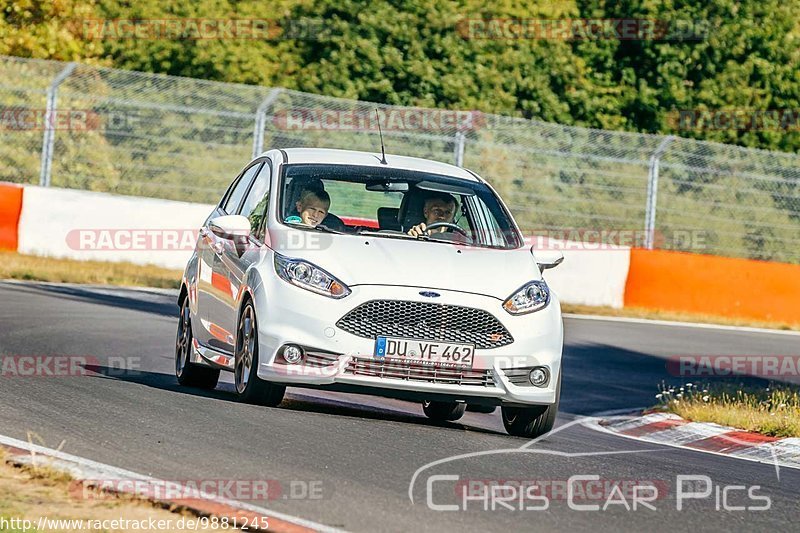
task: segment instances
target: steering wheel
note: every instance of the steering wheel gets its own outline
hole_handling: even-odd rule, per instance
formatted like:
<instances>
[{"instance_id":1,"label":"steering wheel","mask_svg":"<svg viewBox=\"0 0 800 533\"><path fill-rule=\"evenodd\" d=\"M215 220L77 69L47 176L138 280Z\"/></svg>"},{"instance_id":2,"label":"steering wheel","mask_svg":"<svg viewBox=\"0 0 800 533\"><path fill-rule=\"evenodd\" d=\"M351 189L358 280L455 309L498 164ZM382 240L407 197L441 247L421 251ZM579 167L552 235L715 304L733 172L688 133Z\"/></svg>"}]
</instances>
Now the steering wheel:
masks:
<instances>
[{"instance_id":1,"label":"steering wheel","mask_svg":"<svg viewBox=\"0 0 800 533\"><path fill-rule=\"evenodd\" d=\"M467 232L462 228L454 223L444 222L436 222L426 226L426 231L429 232L430 230L437 229L442 227L446 227L455 231L461 234L465 237L469 237Z\"/></svg>"}]
</instances>

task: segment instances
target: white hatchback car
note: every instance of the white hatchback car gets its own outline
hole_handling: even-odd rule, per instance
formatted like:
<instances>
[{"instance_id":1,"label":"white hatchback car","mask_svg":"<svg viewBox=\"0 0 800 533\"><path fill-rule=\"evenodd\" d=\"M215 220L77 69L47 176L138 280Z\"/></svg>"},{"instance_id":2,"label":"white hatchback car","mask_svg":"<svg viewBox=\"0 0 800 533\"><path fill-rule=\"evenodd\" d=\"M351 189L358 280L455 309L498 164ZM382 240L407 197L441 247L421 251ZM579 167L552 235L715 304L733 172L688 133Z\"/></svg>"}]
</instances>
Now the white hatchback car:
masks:
<instances>
[{"instance_id":1,"label":"white hatchback car","mask_svg":"<svg viewBox=\"0 0 800 533\"><path fill-rule=\"evenodd\" d=\"M492 188L474 173L451 165L416 158L328 149L270 150L246 165L202 227L198 244L185 270L179 297L180 315L176 347L176 375L182 385L215 388L221 370L234 372L236 394L245 401L276 407L281 402L287 385L370 394L422 402L425 415L436 420L458 420L466 409L491 413L499 404L505 427L510 434L534 438L551 430L559 405L563 332L560 304L541 274L564 259L559 252L547 258L527 247L511 215Z\"/></svg>"}]
</instances>

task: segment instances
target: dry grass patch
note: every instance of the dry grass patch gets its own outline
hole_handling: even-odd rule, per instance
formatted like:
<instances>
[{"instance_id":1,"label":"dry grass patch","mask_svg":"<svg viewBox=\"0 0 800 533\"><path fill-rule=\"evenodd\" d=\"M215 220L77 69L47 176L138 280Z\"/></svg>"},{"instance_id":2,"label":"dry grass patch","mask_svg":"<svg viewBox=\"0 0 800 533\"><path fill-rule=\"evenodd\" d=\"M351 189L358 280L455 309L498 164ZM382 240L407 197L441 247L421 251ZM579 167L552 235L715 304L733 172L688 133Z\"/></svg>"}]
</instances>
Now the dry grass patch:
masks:
<instances>
[{"instance_id":1,"label":"dry grass patch","mask_svg":"<svg viewBox=\"0 0 800 533\"><path fill-rule=\"evenodd\" d=\"M700 385L689 383L680 387L670 387L662 385L656 397L660 402L657 409L674 413L688 420L699 422L710 422L776 437L800 437L800 388L789 385L772 385L763 388L747 387L734 384Z\"/></svg>"},{"instance_id":2,"label":"dry grass patch","mask_svg":"<svg viewBox=\"0 0 800 533\"><path fill-rule=\"evenodd\" d=\"M145 266L128 263L115 263L95 261L82 261L48 258L25 255L14 252L0 252L0 279L10 279L68 283L155 287L160 288L179 288L182 272L154 266Z\"/></svg>"},{"instance_id":3,"label":"dry grass patch","mask_svg":"<svg viewBox=\"0 0 800 533\"><path fill-rule=\"evenodd\" d=\"M193 515L183 515L170 512L153 503L134 499L128 496L117 496L87 490L98 497L84 497L84 488L76 484L69 475L46 466L27 466L15 467L0 459L0 516L9 522L13 519L30 520L35 526L40 517L56 520L112 521L122 519L143 524L151 518L156 521L163 520L171 520L172 527L168 531L185 531L176 526L181 518L196 519ZM126 529L105 529L112 532L139 531L142 529L134 526ZM57 531L72 531L78 529L74 527L61 528ZM203 528L201 524L198 531L212 531L214 528ZM3 531L23 531L11 528Z\"/></svg>"}]
</instances>

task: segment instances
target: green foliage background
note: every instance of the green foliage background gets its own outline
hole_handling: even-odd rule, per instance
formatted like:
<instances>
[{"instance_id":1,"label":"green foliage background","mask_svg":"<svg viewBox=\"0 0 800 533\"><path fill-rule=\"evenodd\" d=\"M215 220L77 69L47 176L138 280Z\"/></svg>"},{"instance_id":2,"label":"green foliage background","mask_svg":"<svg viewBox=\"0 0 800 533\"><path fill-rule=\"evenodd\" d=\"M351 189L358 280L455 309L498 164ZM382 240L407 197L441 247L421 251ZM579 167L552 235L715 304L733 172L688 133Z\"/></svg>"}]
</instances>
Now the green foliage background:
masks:
<instances>
[{"instance_id":1,"label":"green foliage background","mask_svg":"<svg viewBox=\"0 0 800 533\"><path fill-rule=\"evenodd\" d=\"M672 245L688 251L800 263L799 127L787 131L677 130L677 110L800 109L800 0L661 0L575 0L534 3L503 0L487 5L479 1L251 0L213 0L195 4L170 0L53 0L0 0L0 54L66 61L125 69L121 71L79 66L59 89L59 106L132 116L135 123L117 130L56 132L52 186L213 203L251 155L255 110L275 86L285 88L270 106L271 117L287 110L330 106L340 111L373 112L367 101L396 105L475 110L513 117L497 127L467 131L463 164L489 180L507 202L524 231L569 228L632 230L642 227L647 196L648 160L665 138L625 132L676 134L661 159L657 229L666 241L673 232L701 231L705 247ZM704 21L711 30L700 40L596 40L466 39L458 29L469 19L561 19L566 18L629 18L659 20L674 24ZM149 40L84 38L85 19L167 19L172 18L267 19L284 25L291 20L311 31L304 38L261 40ZM7 61L0 63L0 106L43 109L46 86L65 65ZM38 183L42 131L5 131L0 128L0 180ZM264 130L265 147L308 146L376 150L375 137L369 132L316 130L290 131L269 121ZM455 133L384 131L390 152L453 162ZM692 141L681 136L786 152L776 153ZM186 77L165 79L132 71L154 72ZM245 83L251 86L215 85L202 80ZM340 97L348 100L319 99L306 93Z\"/></svg>"},{"instance_id":2,"label":"green foliage background","mask_svg":"<svg viewBox=\"0 0 800 533\"><path fill-rule=\"evenodd\" d=\"M537 2L458 0L270 0L214 0L195 3L166 0L0 0L0 54L86 62L121 68L233 82L283 87L309 92L385 103L454 109L470 109L587 127L678 135L788 152L800 152L800 131L677 130L671 114L680 109L800 109L800 0L578 0ZM706 39L695 41L634 41L604 40L583 41L466 39L457 31L459 20L480 18L624 18L658 19L671 22L708 21L711 29ZM88 18L121 19L176 17L302 19L321 20L324 31L308 39L240 40L84 40L81 21Z\"/></svg>"}]
</instances>

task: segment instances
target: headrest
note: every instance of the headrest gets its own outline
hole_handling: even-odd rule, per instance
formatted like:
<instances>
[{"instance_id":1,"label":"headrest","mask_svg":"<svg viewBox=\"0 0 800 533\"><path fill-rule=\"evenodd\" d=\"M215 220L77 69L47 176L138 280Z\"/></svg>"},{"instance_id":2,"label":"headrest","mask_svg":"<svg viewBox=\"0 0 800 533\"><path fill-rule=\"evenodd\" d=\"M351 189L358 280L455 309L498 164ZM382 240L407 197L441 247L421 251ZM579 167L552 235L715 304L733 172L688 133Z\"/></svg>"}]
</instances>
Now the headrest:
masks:
<instances>
[{"instance_id":1,"label":"headrest","mask_svg":"<svg viewBox=\"0 0 800 533\"><path fill-rule=\"evenodd\" d=\"M401 225L401 231L406 232L412 227L424 221L424 213L423 213L425 201L428 196L428 192L415 188L411 188L404 196L400 206L398 219Z\"/></svg>"}]
</instances>

